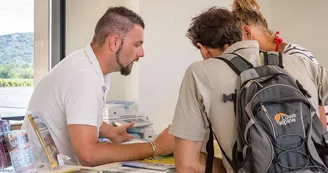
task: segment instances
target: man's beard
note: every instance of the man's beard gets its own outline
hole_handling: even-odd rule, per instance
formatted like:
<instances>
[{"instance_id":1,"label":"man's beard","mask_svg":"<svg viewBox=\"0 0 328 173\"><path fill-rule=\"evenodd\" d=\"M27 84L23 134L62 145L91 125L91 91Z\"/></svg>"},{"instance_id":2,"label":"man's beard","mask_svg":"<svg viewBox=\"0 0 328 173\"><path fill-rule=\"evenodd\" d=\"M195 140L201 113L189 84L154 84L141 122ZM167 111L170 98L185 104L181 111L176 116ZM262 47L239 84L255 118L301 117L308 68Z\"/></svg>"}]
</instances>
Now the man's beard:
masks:
<instances>
[{"instance_id":1,"label":"man's beard","mask_svg":"<svg viewBox=\"0 0 328 173\"><path fill-rule=\"evenodd\" d=\"M122 41L120 46L117 52L116 53L116 61L117 63L120 67L120 71L121 75L128 76L131 72L132 66L130 69L129 67L132 62L126 66L122 66L124 65L120 62L120 54L122 49L123 43L123 41Z\"/></svg>"}]
</instances>

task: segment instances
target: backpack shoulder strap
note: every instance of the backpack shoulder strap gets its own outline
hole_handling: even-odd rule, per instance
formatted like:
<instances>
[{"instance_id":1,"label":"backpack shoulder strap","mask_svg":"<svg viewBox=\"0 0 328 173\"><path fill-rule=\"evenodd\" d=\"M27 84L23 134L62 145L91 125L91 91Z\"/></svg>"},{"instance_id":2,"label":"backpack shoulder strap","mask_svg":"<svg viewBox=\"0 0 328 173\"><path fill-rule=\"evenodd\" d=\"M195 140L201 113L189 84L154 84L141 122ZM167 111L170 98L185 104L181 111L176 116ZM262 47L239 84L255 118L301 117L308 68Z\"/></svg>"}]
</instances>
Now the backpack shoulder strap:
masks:
<instances>
[{"instance_id":1,"label":"backpack shoulder strap","mask_svg":"<svg viewBox=\"0 0 328 173\"><path fill-rule=\"evenodd\" d=\"M214 158L214 140L213 136L214 136L220 148L221 152L232 168L236 173L238 168L238 167L235 161L231 160L227 155L220 144L219 140L218 139L213 131L211 123L209 120L209 119L206 115L207 120L209 124L209 128L210 132L209 135L209 139L206 144L207 159L206 162L205 173L212 173L213 164Z\"/></svg>"},{"instance_id":2,"label":"backpack shoulder strap","mask_svg":"<svg viewBox=\"0 0 328 173\"><path fill-rule=\"evenodd\" d=\"M264 57L264 64L267 65L273 65L278 66L282 68L285 68L283 67L283 63L282 54L279 52L270 51L268 52L260 52L263 53Z\"/></svg>"},{"instance_id":3,"label":"backpack shoulder strap","mask_svg":"<svg viewBox=\"0 0 328 173\"><path fill-rule=\"evenodd\" d=\"M221 56L217 57L214 58L219 59L223 61L229 65L235 72L238 75L242 72L248 69L253 68L253 65L245 59L239 55L235 53L228 53L230 54L225 54Z\"/></svg>"}]
</instances>

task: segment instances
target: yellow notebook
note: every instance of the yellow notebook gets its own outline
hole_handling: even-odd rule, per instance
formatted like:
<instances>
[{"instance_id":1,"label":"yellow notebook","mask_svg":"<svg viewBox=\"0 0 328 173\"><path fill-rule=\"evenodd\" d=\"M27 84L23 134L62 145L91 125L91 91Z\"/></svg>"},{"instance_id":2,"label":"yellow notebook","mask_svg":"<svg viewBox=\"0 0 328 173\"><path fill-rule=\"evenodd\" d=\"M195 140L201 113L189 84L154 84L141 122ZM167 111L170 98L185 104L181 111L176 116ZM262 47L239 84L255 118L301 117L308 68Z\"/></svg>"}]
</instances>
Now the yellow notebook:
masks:
<instances>
[{"instance_id":1,"label":"yellow notebook","mask_svg":"<svg viewBox=\"0 0 328 173\"><path fill-rule=\"evenodd\" d=\"M141 161L143 162L155 163L162 164L175 164L174 159L174 157L170 155L171 156L162 156L158 157L155 159L145 159ZM215 140L214 142L214 156L218 158L222 158L222 154L219 146L217 142Z\"/></svg>"},{"instance_id":2,"label":"yellow notebook","mask_svg":"<svg viewBox=\"0 0 328 173\"><path fill-rule=\"evenodd\" d=\"M222 158L222 155L221 150L217 142L215 140L214 142L214 156L218 158Z\"/></svg>"},{"instance_id":3,"label":"yellow notebook","mask_svg":"<svg viewBox=\"0 0 328 173\"><path fill-rule=\"evenodd\" d=\"M141 161L143 162L155 163L162 164L173 164L175 163L174 160L173 156L161 156L159 157L155 158L157 159L147 159Z\"/></svg>"}]
</instances>

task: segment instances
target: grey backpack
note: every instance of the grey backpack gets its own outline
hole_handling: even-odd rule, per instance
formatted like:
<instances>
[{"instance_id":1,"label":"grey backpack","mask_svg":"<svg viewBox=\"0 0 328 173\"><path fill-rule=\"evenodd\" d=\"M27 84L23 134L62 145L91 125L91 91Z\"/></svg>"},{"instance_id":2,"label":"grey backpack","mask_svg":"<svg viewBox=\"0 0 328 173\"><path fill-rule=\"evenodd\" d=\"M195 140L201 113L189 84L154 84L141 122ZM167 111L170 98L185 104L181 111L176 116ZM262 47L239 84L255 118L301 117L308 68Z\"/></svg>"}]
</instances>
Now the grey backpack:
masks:
<instances>
[{"instance_id":1,"label":"grey backpack","mask_svg":"<svg viewBox=\"0 0 328 173\"><path fill-rule=\"evenodd\" d=\"M226 63L238 74L236 92L228 95L223 95L223 102L231 101L235 101L235 112L238 136L232 152L233 157L229 158L221 148L223 154L235 172L240 173L286 173L292 172L299 173L328 172L328 133L321 123L314 108L309 101L310 95L297 80L286 72L283 68L282 55L274 52L262 52L264 56L265 66L255 67L245 59L236 54L226 54L222 57L216 57ZM210 138L206 146L208 154L205 173L212 173L213 157L213 134L215 138L215 135L212 130L211 122L208 119L210 126Z\"/></svg>"}]
</instances>

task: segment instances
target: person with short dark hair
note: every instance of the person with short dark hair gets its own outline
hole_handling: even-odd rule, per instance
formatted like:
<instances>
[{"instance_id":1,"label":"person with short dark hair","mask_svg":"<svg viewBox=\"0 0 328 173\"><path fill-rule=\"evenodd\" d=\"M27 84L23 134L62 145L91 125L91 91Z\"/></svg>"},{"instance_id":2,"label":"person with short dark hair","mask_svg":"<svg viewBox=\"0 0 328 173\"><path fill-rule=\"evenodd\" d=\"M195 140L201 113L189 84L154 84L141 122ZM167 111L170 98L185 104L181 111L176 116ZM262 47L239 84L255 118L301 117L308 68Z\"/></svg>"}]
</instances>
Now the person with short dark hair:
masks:
<instances>
[{"instance_id":1,"label":"person with short dark hair","mask_svg":"<svg viewBox=\"0 0 328 173\"><path fill-rule=\"evenodd\" d=\"M188 67L186 71L181 85L172 125L170 129L169 133L175 136L174 145L174 155L177 172L186 173L204 172L207 154L203 153L205 145L209 138L209 122L211 122L211 126L218 142L225 153L221 159L214 160L213 172L224 172L233 173L234 171L225 156L232 160L232 153L235 142L237 139L237 128L235 110L233 101L224 101L223 94L235 93L238 76L232 68L222 60L215 58L222 55L231 54L242 57L255 67L264 65L264 61L263 56L260 56L260 51L258 42L254 40L246 40L242 41L242 32L237 23L238 22L232 13L226 9L214 7L193 18L189 28L187 32L187 36L195 47L199 49L204 60L195 62ZM328 88L328 71L314 63L312 60L290 55L282 55L284 70L299 81L312 97L309 100L312 105L317 105L320 99L322 103L327 104Z\"/></svg>"}]
</instances>

